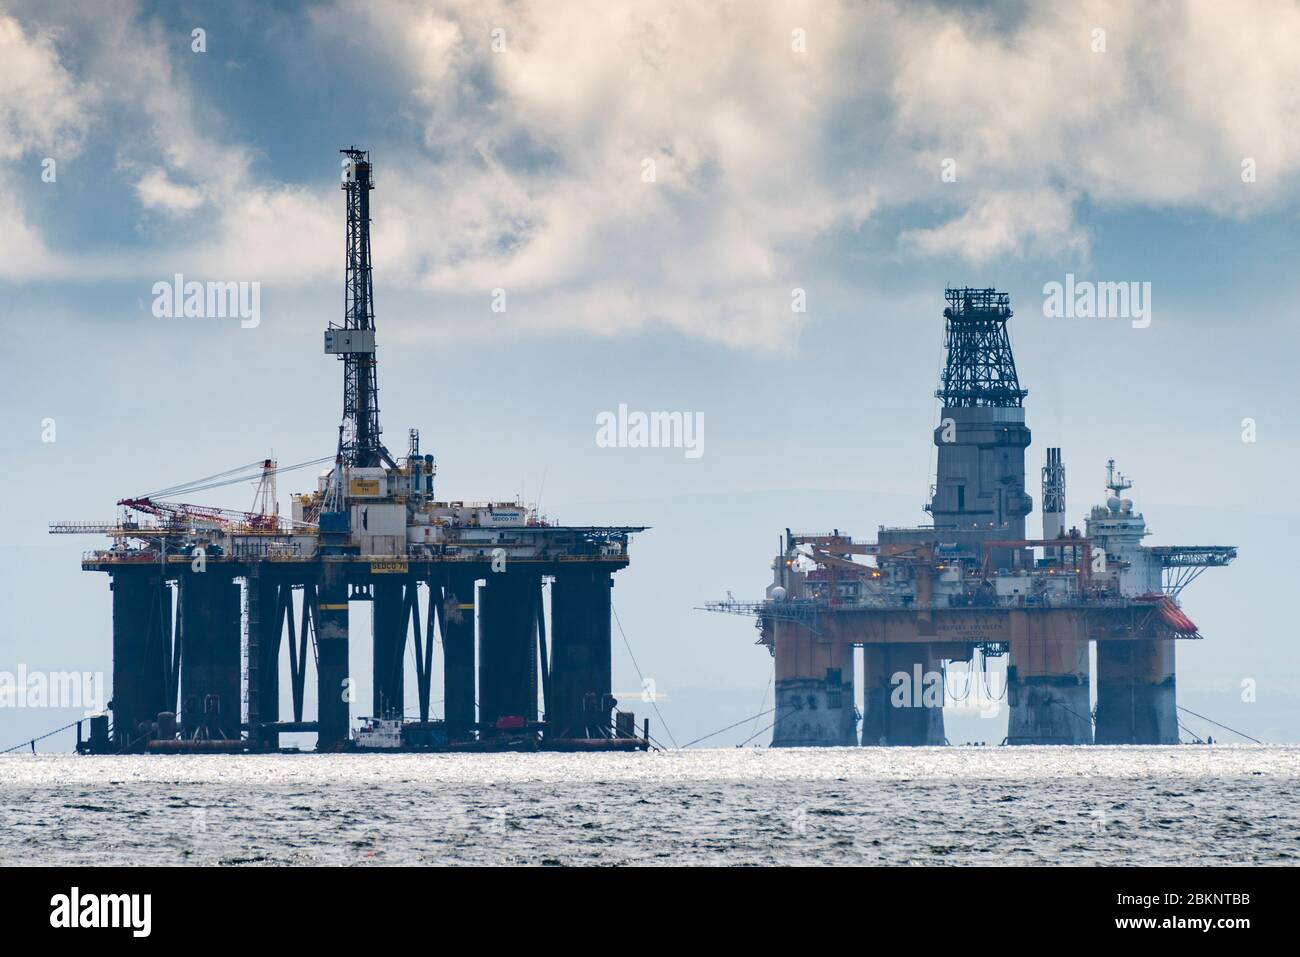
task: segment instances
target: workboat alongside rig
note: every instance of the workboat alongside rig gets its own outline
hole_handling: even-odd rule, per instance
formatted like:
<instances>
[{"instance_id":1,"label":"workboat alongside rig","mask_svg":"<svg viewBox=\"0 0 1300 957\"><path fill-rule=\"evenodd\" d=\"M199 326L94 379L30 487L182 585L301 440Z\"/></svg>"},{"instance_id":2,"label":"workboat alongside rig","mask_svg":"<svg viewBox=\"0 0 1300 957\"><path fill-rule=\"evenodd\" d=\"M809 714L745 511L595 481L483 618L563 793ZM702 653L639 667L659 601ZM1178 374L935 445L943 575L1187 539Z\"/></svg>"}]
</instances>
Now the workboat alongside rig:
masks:
<instances>
[{"instance_id":1,"label":"workboat alongside rig","mask_svg":"<svg viewBox=\"0 0 1300 957\"><path fill-rule=\"evenodd\" d=\"M446 724L441 721L422 722L391 718L363 718L361 727L353 731L347 750L357 752L401 753L423 752L554 751L574 752L585 751L633 751L650 749L649 721L645 721L643 734L638 736L629 721L618 720L614 735L608 737L547 739L545 722L528 722L512 717L499 719L493 734L477 740L448 741ZM625 713L617 712L615 718L622 718Z\"/></svg>"}]
</instances>

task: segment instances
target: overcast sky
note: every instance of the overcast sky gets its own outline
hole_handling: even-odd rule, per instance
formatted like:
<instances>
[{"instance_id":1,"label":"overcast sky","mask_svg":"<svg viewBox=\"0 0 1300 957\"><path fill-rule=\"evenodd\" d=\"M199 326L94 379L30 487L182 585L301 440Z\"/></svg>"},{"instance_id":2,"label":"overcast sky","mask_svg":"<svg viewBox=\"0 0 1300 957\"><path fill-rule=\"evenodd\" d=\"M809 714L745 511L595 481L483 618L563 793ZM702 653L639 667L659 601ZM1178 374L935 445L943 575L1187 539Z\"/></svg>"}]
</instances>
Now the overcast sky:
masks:
<instances>
[{"instance_id":1,"label":"overcast sky","mask_svg":"<svg viewBox=\"0 0 1300 957\"><path fill-rule=\"evenodd\" d=\"M1180 654L1183 701L1199 686L1229 689L1205 706L1232 710L1243 678L1273 689L1242 722L1293 695L1268 726L1275 738L1300 739L1289 533L1297 529L1297 201L1300 190L1300 5L1278 2L999 4L836 2L599 3L595 2L74 3L0 1L0 421L5 425L7 527L0 565L13 608L0 668L110 668L107 576L79 572L78 555L96 541L46 536L49 520L112 518L115 500L273 455L286 464L332 453L341 405L341 366L321 353L321 330L342 316L343 205L338 148L371 149L381 417L394 452L418 426L447 498L527 497L562 522L651 522L616 590L616 606L642 669L653 673L670 723L676 695L683 739L755 710L772 667L747 624L691 610L728 589L759 597L780 530L833 525L868 538L879 524L918 524L932 477L944 285L992 285L1012 293L1012 334L1034 440L1028 458L1032 494L1047 445L1063 446L1071 523L1102 497L1106 458L1117 458L1161 543L1242 544L1242 560L1193 584L1184 599L1209 640ZM705 452L597 447L596 416L619 407L703 414ZM152 286L179 273L189 280L260 283L260 320L156 318ZM1080 281L1150 283L1149 321L1044 316L1044 285ZM49 716L0 714L0 730L43 731ZM616 685L639 687L629 656L620 656ZM219 504L248 508L252 488L227 490ZM312 484L302 473L282 478L280 498Z\"/></svg>"}]
</instances>

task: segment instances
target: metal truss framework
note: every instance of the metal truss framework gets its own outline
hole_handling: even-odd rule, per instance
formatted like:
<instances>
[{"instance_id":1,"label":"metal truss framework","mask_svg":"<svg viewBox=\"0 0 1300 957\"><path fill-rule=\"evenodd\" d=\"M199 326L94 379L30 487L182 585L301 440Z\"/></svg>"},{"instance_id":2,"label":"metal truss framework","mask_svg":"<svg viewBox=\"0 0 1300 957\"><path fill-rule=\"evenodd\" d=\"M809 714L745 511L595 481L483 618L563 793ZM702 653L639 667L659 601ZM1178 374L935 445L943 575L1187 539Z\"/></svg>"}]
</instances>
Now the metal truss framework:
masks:
<instances>
[{"instance_id":1,"label":"metal truss framework","mask_svg":"<svg viewBox=\"0 0 1300 957\"><path fill-rule=\"evenodd\" d=\"M1013 314L1009 304L1009 294L990 289L964 288L946 290L945 295L949 305L945 310L947 361L936 396L948 407L961 408L986 407L1021 407L1028 390L1021 389L1005 324Z\"/></svg>"}]
</instances>

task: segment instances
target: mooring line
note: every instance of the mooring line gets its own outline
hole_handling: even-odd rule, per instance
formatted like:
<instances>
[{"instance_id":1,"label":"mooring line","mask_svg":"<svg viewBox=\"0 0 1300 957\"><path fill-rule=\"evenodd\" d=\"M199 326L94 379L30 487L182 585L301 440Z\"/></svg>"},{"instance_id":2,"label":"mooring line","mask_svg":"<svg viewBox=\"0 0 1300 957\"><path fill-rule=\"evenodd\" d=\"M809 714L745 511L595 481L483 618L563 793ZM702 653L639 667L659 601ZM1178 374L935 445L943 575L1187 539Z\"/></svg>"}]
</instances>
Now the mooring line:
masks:
<instances>
[{"instance_id":1,"label":"mooring line","mask_svg":"<svg viewBox=\"0 0 1300 957\"><path fill-rule=\"evenodd\" d=\"M33 746L38 741L74 727L87 720L84 718L49 732L40 736L25 740L9 748L4 749L0 754L9 753L30 745Z\"/></svg>"},{"instance_id":2,"label":"mooring line","mask_svg":"<svg viewBox=\"0 0 1300 957\"><path fill-rule=\"evenodd\" d=\"M1189 713L1218 727L1222 728L1240 736L1252 742L1260 744L1265 744L1262 741L1216 721L1182 706L1177 706L1179 710Z\"/></svg>"},{"instance_id":3,"label":"mooring line","mask_svg":"<svg viewBox=\"0 0 1300 957\"><path fill-rule=\"evenodd\" d=\"M682 749L688 748L693 745L744 724L752 721L756 724L758 718L773 712L776 708L770 708L755 715L744 718L732 724L693 740L682 746Z\"/></svg>"},{"instance_id":4,"label":"mooring line","mask_svg":"<svg viewBox=\"0 0 1300 957\"><path fill-rule=\"evenodd\" d=\"M616 610L611 601L611 611L633 664L644 689L645 679L638 664ZM678 747L675 738L663 717L656 700L657 696L653 691L648 699L674 747Z\"/></svg>"},{"instance_id":5,"label":"mooring line","mask_svg":"<svg viewBox=\"0 0 1300 957\"><path fill-rule=\"evenodd\" d=\"M785 715L780 717L770 725L751 736L736 747L743 747L760 734L773 729L783 720L787 719L796 713L795 711L790 711Z\"/></svg>"}]
</instances>

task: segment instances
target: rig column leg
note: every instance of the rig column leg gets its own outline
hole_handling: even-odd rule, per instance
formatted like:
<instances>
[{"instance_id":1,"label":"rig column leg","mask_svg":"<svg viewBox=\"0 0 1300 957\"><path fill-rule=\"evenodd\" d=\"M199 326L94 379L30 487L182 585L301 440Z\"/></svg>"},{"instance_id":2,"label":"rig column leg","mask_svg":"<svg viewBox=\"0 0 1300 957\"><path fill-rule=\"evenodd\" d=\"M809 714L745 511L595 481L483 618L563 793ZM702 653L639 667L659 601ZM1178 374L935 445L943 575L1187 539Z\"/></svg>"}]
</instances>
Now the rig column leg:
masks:
<instances>
[{"instance_id":1,"label":"rig column leg","mask_svg":"<svg viewBox=\"0 0 1300 957\"><path fill-rule=\"evenodd\" d=\"M181 658L182 735L187 738L235 739L240 736L241 714L241 657L240 586L217 570L198 572L187 570L180 577L180 592L183 648Z\"/></svg>"},{"instance_id":2,"label":"rig column leg","mask_svg":"<svg viewBox=\"0 0 1300 957\"><path fill-rule=\"evenodd\" d=\"M420 723L428 723L430 714L432 653L436 618L437 586L431 582L426 617L420 614L419 581L412 581L407 587L406 601L417 666L417 697Z\"/></svg>"},{"instance_id":3,"label":"rig column leg","mask_svg":"<svg viewBox=\"0 0 1300 957\"><path fill-rule=\"evenodd\" d=\"M888 745L886 718L889 706L890 690L884 670L884 651L883 646L868 644L863 647L864 712L862 718L861 743L865 747Z\"/></svg>"},{"instance_id":4,"label":"rig column leg","mask_svg":"<svg viewBox=\"0 0 1300 957\"><path fill-rule=\"evenodd\" d=\"M1090 686L1088 640L1071 634L1044 632L1042 621L1024 611L1011 611L1009 624L1011 635L1007 680L1009 715L1007 744L1092 744L1093 738L1090 705Z\"/></svg>"},{"instance_id":5,"label":"rig column leg","mask_svg":"<svg viewBox=\"0 0 1300 957\"><path fill-rule=\"evenodd\" d=\"M932 653L929 644L891 644L882 646L882 667L883 690L887 697L887 704L884 710L884 736L886 744L894 746L941 746L946 744L943 710L945 692L940 664Z\"/></svg>"},{"instance_id":6,"label":"rig column leg","mask_svg":"<svg viewBox=\"0 0 1300 957\"><path fill-rule=\"evenodd\" d=\"M337 750L345 744L349 733L351 688L348 667L348 586L343 569L336 563L325 562L321 573L314 631L317 645L318 711L318 751Z\"/></svg>"},{"instance_id":7,"label":"rig column leg","mask_svg":"<svg viewBox=\"0 0 1300 957\"><path fill-rule=\"evenodd\" d=\"M112 682L113 746L115 750L142 747L144 734L141 725L157 719L159 713L170 710L167 699L170 682L172 635L172 596L157 569L125 569L111 573L110 586L113 598L113 659Z\"/></svg>"},{"instance_id":8,"label":"rig column leg","mask_svg":"<svg viewBox=\"0 0 1300 957\"><path fill-rule=\"evenodd\" d=\"M290 669L293 721L297 723L303 722L305 690L306 658L310 637L315 627L313 610L317 603L317 586L309 581L302 586L300 627L295 626L293 595L294 588L287 584L285 588L285 615L288 628L288 644Z\"/></svg>"},{"instance_id":9,"label":"rig column leg","mask_svg":"<svg viewBox=\"0 0 1300 957\"><path fill-rule=\"evenodd\" d=\"M279 721L278 700L279 693L278 666L281 629L284 612L279 584L262 573L259 563L253 562L247 579L249 592L248 611L248 708L249 742L254 747L276 749L279 744L278 732L262 730L263 724Z\"/></svg>"},{"instance_id":10,"label":"rig column leg","mask_svg":"<svg viewBox=\"0 0 1300 957\"><path fill-rule=\"evenodd\" d=\"M445 585L440 588L438 622L443 645L444 671L444 711L449 741L469 740L475 720L475 580L471 574L454 573L449 576ZM435 602L431 584L430 615Z\"/></svg>"},{"instance_id":11,"label":"rig column leg","mask_svg":"<svg viewBox=\"0 0 1300 957\"><path fill-rule=\"evenodd\" d=\"M548 649L546 620L545 615L545 595L540 578L535 596L536 600L535 607L537 641L537 655L540 666L543 714L549 709L551 700L550 683L550 658Z\"/></svg>"},{"instance_id":12,"label":"rig column leg","mask_svg":"<svg viewBox=\"0 0 1300 957\"><path fill-rule=\"evenodd\" d=\"M479 700L481 729L491 734L498 719L505 717L520 718L527 722L536 721L536 642L535 594L539 586L538 576L512 573L495 573L488 576L479 596L482 603L479 617L480 637Z\"/></svg>"},{"instance_id":13,"label":"rig column leg","mask_svg":"<svg viewBox=\"0 0 1300 957\"><path fill-rule=\"evenodd\" d=\"M799 622L781 620L774 623L775 677L776 707L772 746L852 746L858 744L854 714L854 688L853 645L819 639L807 626Z\"/></svg>"},{"instance_id":14,"label":"rig column leg","mask_svg":"<svg viewBox=\"0 0 1300 957\"><path fill-rule=\"evenodd\" d=\"M596 569L566 569L557 573L552 588L550 699L547 703L547 736L551 738L586 737L609 733L609 709L605 707L612 699L611 597L613 579L608 571Z\"/></svg>"},{"instance_id":15,"label":"rig column leg","mask_svg":"<svg viewBox=\"0 0 1300 957\"><path fill-rule=\"evenodd\" d=\"M372 679L374 716L384 718L401 718L404 714L404 655L407 633L407 609L404 603L403 582L393 576L375 576L380 579L373 584L373 674Z\"/></svg>"},{"instance_id":16,"label":"rig column leg","mask_svg":"<svg viewBox=\"0 0 1300 957\"><path fill-rule=\"evenodd\" d=\"M1096 744L1175 744L1179 742L1176 705L1175 641L1171 639L1155 640L1110 640L1097 642L1097 679L1098 689L1096 731Z\"/></svg>"}]
</instances>

